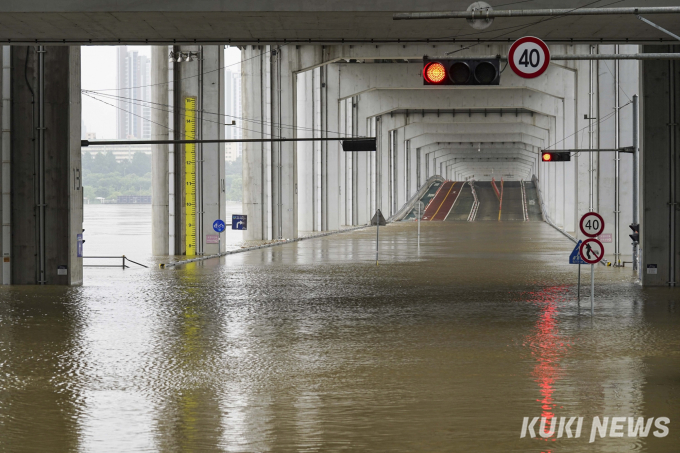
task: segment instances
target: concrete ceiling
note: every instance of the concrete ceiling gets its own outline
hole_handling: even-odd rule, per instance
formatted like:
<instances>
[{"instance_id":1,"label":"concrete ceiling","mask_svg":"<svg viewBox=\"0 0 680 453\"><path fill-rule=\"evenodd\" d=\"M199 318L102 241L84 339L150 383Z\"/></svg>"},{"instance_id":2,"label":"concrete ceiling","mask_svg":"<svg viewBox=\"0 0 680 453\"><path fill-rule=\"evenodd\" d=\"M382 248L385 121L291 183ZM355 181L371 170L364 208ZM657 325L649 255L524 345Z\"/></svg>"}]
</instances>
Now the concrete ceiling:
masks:
<instances>
[{"instance_id":1,"label":"concrete ceiling","mask_svg":"<svg viewBox=\"0 0 680 453\"><path fill-rule=\"evenodd\" d=\"M571 40L597 42L625 41L644 42L674 41L669 37L632 16L576 16L557 18L498 18L490 28L481 32L473 29L462 19L411 21L392 21L394 12L465 10L472 0L343 0L247 0L5 0L0 2L0 41L58 43L93 43L112 44L123 43L222 42L241 43L272 42L364 42L374 40L380 42L417 42L426 40L448 42L476 41L480 39L507 42L525 35L531 35L554 41ZM522 8L575 8L581 6L596 7L677 6L677 0L624 0L619 2L583 0L536 0L497 9ZM647 17L660 25L676 33L680 33L680 14Z\"/></svg>"}]
</instances>

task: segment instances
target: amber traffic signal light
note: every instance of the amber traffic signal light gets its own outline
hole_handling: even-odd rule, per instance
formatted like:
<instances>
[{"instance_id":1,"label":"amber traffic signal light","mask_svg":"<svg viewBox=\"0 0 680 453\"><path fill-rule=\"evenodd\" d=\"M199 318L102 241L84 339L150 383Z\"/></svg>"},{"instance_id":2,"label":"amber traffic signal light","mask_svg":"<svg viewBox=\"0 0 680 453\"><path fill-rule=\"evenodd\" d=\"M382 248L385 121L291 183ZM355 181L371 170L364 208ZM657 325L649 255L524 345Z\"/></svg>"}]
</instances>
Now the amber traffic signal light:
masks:
<instances>
[{"instance_id":1,"label":"amber traffic signal light","mask_svg":"<svg viewBox=\"0 0 680 453\"><path fill-rule=\"evenodd\" d=\"M570 152L547 152L543 151L541 158L543 162L565 162L571 160L571 156Z\"/></svg>"},{"instance_id":2,"label":"amber traffic signal light","mask_svg":"<svg viewBox=\"0 0 680 453\"><path fill-rule=\"evenodd\" d=\"M499 85L500 81L500 59L443 59L431 60L425 57L423 61L423 81L424 85Z\"/></svg>"}]
</instances>

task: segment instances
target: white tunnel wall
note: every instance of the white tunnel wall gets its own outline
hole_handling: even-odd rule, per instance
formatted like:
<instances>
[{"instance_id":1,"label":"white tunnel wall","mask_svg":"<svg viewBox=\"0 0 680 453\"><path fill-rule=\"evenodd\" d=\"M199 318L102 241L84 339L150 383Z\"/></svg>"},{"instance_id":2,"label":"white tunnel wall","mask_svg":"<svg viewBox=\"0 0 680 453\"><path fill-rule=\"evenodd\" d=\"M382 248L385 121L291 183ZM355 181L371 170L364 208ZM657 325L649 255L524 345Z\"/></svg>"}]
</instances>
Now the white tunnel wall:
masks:
<instances>
[{"instance_id":1,"label":"white tunnel wall","mask_svg":"<svg viewBox=\"0 0 680 453\"><path fill-rule=\"evenodd\" d=\"M599 210L614 233L615 154L580 153L567 163L540 163L541 149L614 148L617 134L613 112L616 61L553 61L546 74L536 79L523 80L506 68L498 87L422 87L422 64L402 62L433 52L426 46L309 46L285 47L281 52L285 64L277 63L282 73L272 74L270 48L245 47L243 51L243 82L244 116L276 122L277 102L270 102L279 79L291 81L295 89L282 83L281 88L295 93L280 95L294 104L294 118L298 137L376 136L378 149L376 153L343 153L340 142L304 143L284 148L297 153L294 173L289 166L281 177L284 184L296 184L296 195L287 194L289 205L296 203L297 224L284 208L282 219L287 232L336 230L345 226L366 224L377 207L387 216L397 212L427 178L437 174L453 179L530 179L537 176L547 215L558 226L573 234L579 216L590 209ZM244 205L257 227L248 233L250 239L277 238L278 182L277 147L266 144L246 144L244 159ZM631 223L631 171L629 155L620 155L620 225ZM620 107L638 92L638 62L621 60L618 64ZM618 146L631 145L631 110L629 106L619 109ZM615 53L615 46L551 46L553 53ZM507 46L494 46L467 55L507 54ZM622 251L629 249L627 234L621 226L619 238ZM636 53L637 46L619 46L619 53ZM447 51L447 46L438 46L437 51Z\"/></svg>"}]
</instances>

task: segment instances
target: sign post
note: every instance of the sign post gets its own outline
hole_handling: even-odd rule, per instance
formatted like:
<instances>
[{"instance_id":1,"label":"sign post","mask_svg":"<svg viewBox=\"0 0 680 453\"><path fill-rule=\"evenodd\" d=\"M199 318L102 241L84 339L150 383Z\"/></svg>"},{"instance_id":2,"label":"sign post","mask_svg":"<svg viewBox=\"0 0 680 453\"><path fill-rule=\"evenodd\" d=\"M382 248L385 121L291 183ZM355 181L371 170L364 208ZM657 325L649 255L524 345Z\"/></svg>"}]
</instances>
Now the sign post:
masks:
<instances>
[{"instance_id":1,"label":"sign post","mask_svg":"<svg viewBox=\"0 0 680 453\"><path fill-rule=\"evenodd\" d=\"M580 297L581 275L581 264L586 264L586 262L581 258L580 253L580 247L583 241L579 240L572 252L569 258L569 264L578 264L578 276L577 297L577 301L580 302Z\"/></svg>"},{"instance_id":2,"label":"sign post","mask_svg":"<svg viewBox=\"0 0 680 453\"><path fill-rule=\"evenodd\" d=\"M529 79L537 77L543 74L547 69L550 63L550 52L548 47L541 39L534 37L523 37L514 42L511 46L508 53L508 62L514 73L523 78Z\"/></svg>"},{"instance_id":3,"label":"sign post","mask_svg":"<svg viewBox=\"0 0 680 453\"><path fill-rule=\"evenodd\" d=\"M218 233L218 256L221 252L221 233L225 231L226 227L226 226L225 222L220 219L219 219L215 221L214 220L213 227L214 231Z\"/></svg>"},{"instance_id":4,"label":"sign post","mask_svg":"<svg viewBox=\"0 0 680 453\"><path fill-rule=\"evenodd\" d=\"M581 217L579 224L581 233L589 238L581 243L579 249L579 254L582 260L591 265L591 317L594 317L594 265L602 260L604 255L604 246L596 237L602 234L605 224L602 216L595 212L588 212Z\"/></svg>"},{"instance_id":5,"label":"sign post","mask_svg":"<svg viewBox=\"0 0 680 453\"><path fill-rule=\"evenodd\" d=\"M379 226L387 225L385 219L380 210L378 209L371 220L371 225L377 225L376 236L376 266L380 265L379 264Z\"/></svg>"}]
</instances>

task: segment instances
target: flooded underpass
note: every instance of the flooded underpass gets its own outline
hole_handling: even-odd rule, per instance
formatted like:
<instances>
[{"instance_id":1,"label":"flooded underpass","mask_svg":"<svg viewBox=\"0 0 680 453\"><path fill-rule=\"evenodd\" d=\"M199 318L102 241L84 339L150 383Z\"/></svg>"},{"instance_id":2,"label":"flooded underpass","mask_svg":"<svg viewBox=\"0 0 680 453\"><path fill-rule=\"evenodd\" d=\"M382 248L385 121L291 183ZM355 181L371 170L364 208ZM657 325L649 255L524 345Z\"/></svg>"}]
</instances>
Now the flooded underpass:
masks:
<instances>
[{"instance_id":1,"label":"flooded underpass","mask_svg":"<svg viewBox=\"0 0 680 453\"><path fill-rule=\"evenodd\" d=\"M680 325L677 290L645 289L633 283L630 268L595 267L595 318L591 319L588 299L589 269L583 268L582 302L576 299L577 266L567 264L573 243L544 222L423 222L420 248L416 241L416 222L400 222L380 229L380 266L375 263L375 227L249 252L172 269L86 271L85 287L7 287L0 292L0 440L3 451L402 451L569 452L676 451L680 436L675 426L680 418ZM670 418L669 435L656 438L654 425L646 437L611 437L609 426L590 443L594 417ZM546 433L563 417L582 417L582 433L577 437L530 435L524 418L547 417ZM538 434L540 420L531 428Z\"/></svg>"}]
</instances>

